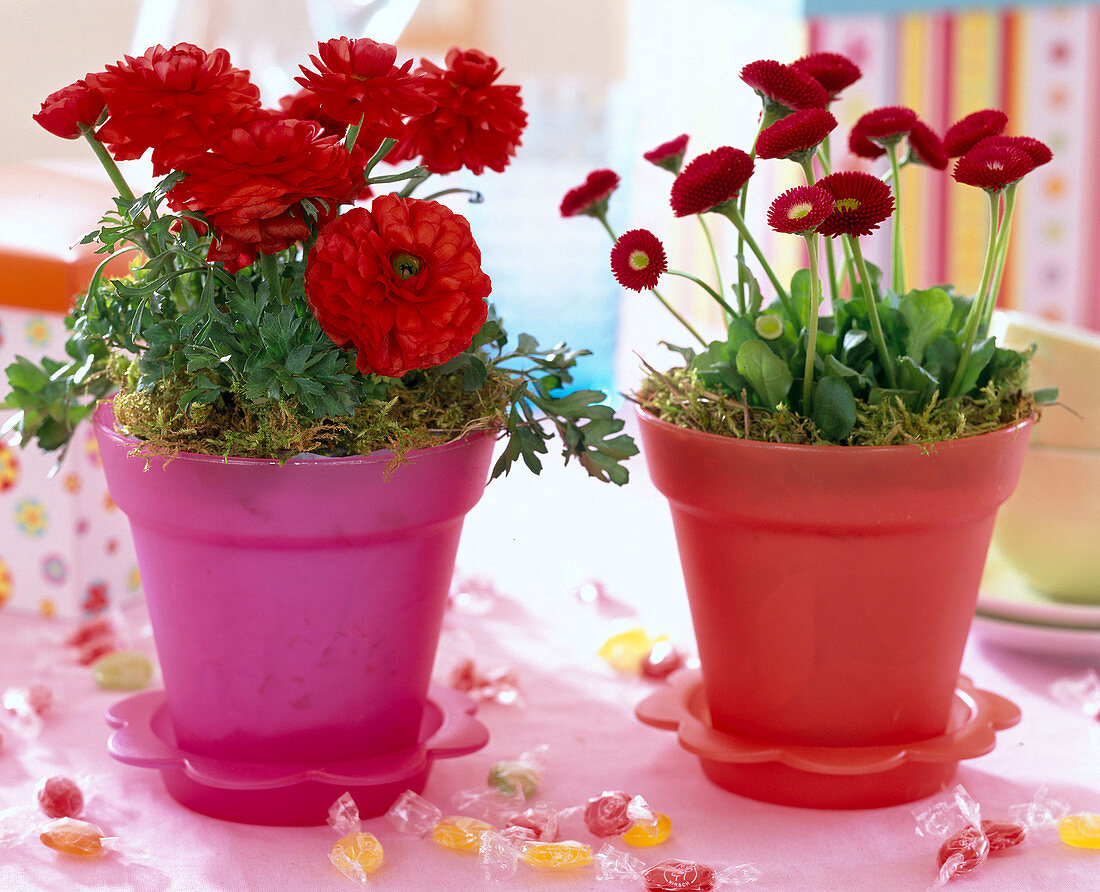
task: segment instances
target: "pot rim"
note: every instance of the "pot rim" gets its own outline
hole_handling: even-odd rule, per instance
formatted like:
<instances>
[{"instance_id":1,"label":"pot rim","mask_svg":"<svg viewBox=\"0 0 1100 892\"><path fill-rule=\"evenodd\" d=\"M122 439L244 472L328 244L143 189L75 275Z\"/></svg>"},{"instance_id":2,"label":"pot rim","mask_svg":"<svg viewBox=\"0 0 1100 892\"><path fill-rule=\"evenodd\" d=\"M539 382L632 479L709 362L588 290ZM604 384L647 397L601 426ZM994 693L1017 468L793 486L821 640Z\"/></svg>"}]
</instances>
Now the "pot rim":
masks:
<instances>
[{"instance_id":1,"label":"pot rim","mask_svg":"<svg viewBox=\"0 0 1100 892\"><path fill-rule=\"evenodd\" d=\"M943 448L955 448L951 445L1001 436L1014 437L1025 432L1040 418L1037 412L1022 420L984 433L966 437L923 443L881 446L827 444L791 444L740 438L704 432L680 426L661 419L638 404L634 410L640 424L669 432L676 432L710 441L716 445L720 443L737 444L728 448L767 450L791 454L839 454L843 452L865 454L897 454L904 451L919 450L923 452L933 452Z\"/></svg>"},{"instance_id":2,"label":"pot rim","mask_svg":"<svg viewBox=\"0 0 1100 892\"><path fill-rule=\"evenodd\" d=\"M277 459L269 459L245 457L230 457L182 451L163 457L172 461L181 460L199 462L216 463L220 465L261 467L274 466L345 467L359 465L387 464L394 460L395 454L392 450L379 450L368 455L338 456L326 456L318 455L308 458L292 458L282 462ZM144 442L140 439L121 432L115 426L113 395L99 400L92 417L92 425L105 436L120 446L138 447ZM457 450L484 437L497 435L495 431L483 429L473 431L463 437L437 445L407 450L405 454L406 460L412 460L416 455L429 453L437 455L441 452ZM156 455L148 455L141 458L154 458Z\"/></svg>"}]
</instances>

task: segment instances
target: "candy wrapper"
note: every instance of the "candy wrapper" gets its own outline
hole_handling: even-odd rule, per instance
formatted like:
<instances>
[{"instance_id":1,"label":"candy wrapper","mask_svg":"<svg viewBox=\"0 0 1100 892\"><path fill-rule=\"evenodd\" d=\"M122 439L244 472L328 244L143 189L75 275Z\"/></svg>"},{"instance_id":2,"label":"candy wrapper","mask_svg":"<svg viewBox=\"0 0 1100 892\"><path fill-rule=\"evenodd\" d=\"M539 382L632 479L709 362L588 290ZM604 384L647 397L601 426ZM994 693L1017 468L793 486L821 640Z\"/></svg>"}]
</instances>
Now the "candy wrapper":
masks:
<instances>
[{"instance_id":1,"label":"candy wrapper","mask_svg":"<svg viewBox=\"0 0 1100 892\"><path fill-rule=\"evenodd\" d=\"M520 865L546 872L574 871L591 865L593 860L593 849L586 844L575 840L562 840L551 842L523 839L518 840L491 830L482 836L478 857L484 878L489 882L506 880L515 874Z\"/></svg>"},{"instance_id":2,"label":"candy wrapper","mask_svg":"<svg viewBox=\"0 0 1100 892\"><path fill-rule=\"evenodd\" d=\"M1100 721L1100 675L1093 669L1089 669L1084 674L1059 678L1051 686L1051 695L1059 702Z\"/></svg>"},{"instance_id":3,"label":"candy wrapper","mask_svg":"<svg viewBox=\"0 0 1100 892\"><path fill-rule=\"evenodd\" d=\"M1027 824L1018 820L982 820L978 803L960 785L946 798L914 812L917 822L917 835L942 839L937 856L938 876L931 888L940 888L949 881L974 871L991 855L1013 848L1023 842L1027 834Z\"/></svg>"},{"instance_id":4,"label":"candy wrapper","mask_svg":"<svg viewBox=\"0 0 1100 892\"><path fill-rule=\"evenodd\" d=\"M759 870L748 864L717 866L679 859L666 859L649 867L640 859L606 843L595 856L596 880L615 882L632 881L647 892L701 892L749 885L758 881L761 876Z\"/></svg>"},{"instance_id":5,"label":"candy wrapper","mask_svg":"<svg viewBox=\"0 0 1100 892\"><path fill-rule=\"evenodd\" d=\"M1055 829L1060 840L1067 845L1077 848L1100 848L1100 814L1089 812L1072 812L1070 803L1051 797L1046 787L1041 787L1030 802L1011 807L1009 811L1012 818L1031 829Z\"/></svg>"},{"instance_id":6,"label":"candy wrapper","mask_svg":"<svg viewBox=\"0 0 1100 892\"><path fill-rule=\"evenodd\" d=\"M345 792L330 808L327 822L341 837L333 846L328 855L329 859L340 872L350 879L365 885L371 875L383 865L384 853L380 841L372 834L362 830L358 809L350 793Z\"/></svg>"},{"instance_id":7,"label":"candy wrapper","mask_svg":"<svg viewBox=\"0 0 1100 892\"><path fill-rule=\"evenodd\" d=\"M454 799L455 808L461 812L468 812L494 823L498 823L506 816L524 808L528 799L536 794L542 781L548 747L542 743L515 758L498 762L491 767L484 788L459 792Z\"/></svg>"},{"instance_id":8,"label":"candy wrapper","mask_svg":"<svg viewBox=\"0 0 1100 892\"><path fill-rule=\"evenodd\" d=\"M43 718L50 710L53 698L52 689L44 682L33 682L24 687L15 687L4 690L0 697L0 737L22 741L30 741L36 739L41 733L43 726Z\"/></svg>"},{"instance_id":9,"label":"candy wrapper","mask_svg":"<svg viewBox=\"0 0 1100 892\"><path fill-rule=\"evenodd\" d=\"M448 685L454 689L467 694L480 702L492 702L505 706L524 706L524 702L516 673L510 667L500 667L485 671L479 668L472 658L465 658L456 663L448 677Z\"/></svg>"}]
</instances>

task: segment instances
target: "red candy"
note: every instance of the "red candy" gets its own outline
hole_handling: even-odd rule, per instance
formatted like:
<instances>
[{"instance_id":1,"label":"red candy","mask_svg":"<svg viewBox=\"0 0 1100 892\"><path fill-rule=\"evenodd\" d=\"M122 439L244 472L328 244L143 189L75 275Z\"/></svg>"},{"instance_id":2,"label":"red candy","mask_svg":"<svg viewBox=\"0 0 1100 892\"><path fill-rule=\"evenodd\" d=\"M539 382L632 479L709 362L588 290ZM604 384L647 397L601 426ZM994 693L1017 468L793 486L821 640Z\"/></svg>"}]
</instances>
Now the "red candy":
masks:
<instances>
[{"instance_id":1,"label":"red candy","mask_svg":"<svg viewBox=\"0 0 1100 892\"><path fill-rule=\"evenodd\" d=\"M968 873L980 865L986 858L990 849L990 843L978 828L970 825L945 841L938 852L938 865L941 869L949 859L958 856L957 862L951 870L950 876L956 876Z\"/></svg>"},{"instance_id":2,"label":"red candy","mask_svg":"<svg viewBox=\"0 0 1100 892\"><path fill-rule=\"evenodd\" d=\"M65 640L65 644L71 647L82 647L95 639L103 637L113 638L116 630L110 620L100 618L84 622Z\"/></svg>"},{"instance_id":3,"label":"red candy","mask_svg":"<svg viewBox=\"0 0 1100 892\"><path fill-rule=\"evenodd\" d=\"M684 656L668 641L658 641L643 660L640 667L643 676L659 680L665 678L684 665Z\"/></svg>"},{"instance_id":4,"label":"red candy","mask_svg":"<svg viewBox=\"0 0 1100 892\"><path fill-rule=\"evenodd\" d=\"M981 820L981 829L988 839L990 853L998 852L1020 844L1026 836L1026 829L1023 824L1011 821Z\"/></svg>"},{"instance_id":5,"label":"red candy","mask_svg":"<svg viewBox=\"0 0 1100 892\"><path fill-rule=\"evenodd\" d=\"M627 810L632 797L621 791L610 792L606 791L599 796L590 799L585 807L583 817L588 830L594 835L601 838L620 835L630 829L633 823Z\"/></svg>"},{"instance_id":6,"label":"red candy","mask_svg":"<svg viewBox=\"0 0 1100 892\"><path fill-rule=\"evenodd\" d=\"M77 817L82 812L84 804L82 792L75 782L65 776L54 776L42 781L37 790L37 798L40 806L45 813L52 818Z\"/></svg>"},{"instance_id":7,"label":"red candy","mask_svg":"<svg viewBox=\"0 0 1100 892\"><path fill-rule=\"evenodd\" d=\"M647 892L702 892L709 892L716 887L716 875L714 869L704 864L674 859L667 859L643 871L642 875Z\"/></svg>"},{"instance_id":8,"label":"red candy","mask_svg":"<svg viewBox=\"0 0 1100 892\"><path fill-rule=\"evenodd\" d=\"M557 842L561 837L557 812L539 808L530 808L509 818L503 835L516 839L525 838L545 842ZM522 835L520 831L527 832Z\"/></svg>"}]
</instances>

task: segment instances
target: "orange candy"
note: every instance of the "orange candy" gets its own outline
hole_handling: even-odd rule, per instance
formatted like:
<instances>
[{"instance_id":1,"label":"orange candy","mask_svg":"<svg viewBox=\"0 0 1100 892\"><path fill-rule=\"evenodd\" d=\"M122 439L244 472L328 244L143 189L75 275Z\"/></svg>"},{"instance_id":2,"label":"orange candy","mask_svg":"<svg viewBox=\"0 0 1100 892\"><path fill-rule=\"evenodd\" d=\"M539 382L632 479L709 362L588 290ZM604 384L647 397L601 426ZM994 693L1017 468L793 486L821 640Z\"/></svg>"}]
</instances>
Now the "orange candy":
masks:
<instances>
[{"instance_id":1,"label":"orange candy","mask_svg":"<svg viewBox=\"0 0 1100 892\"><path fill-rule=\"evenodd\" d=\"M492 825L474 818L465 816L452 816L444 818L435 824L431 832L432 839L438 844L443 847L461 851L477 852L480 848L481 838L485 832L493 829Z\"/></svg>"},{"instance_id":2,"label":"orange candy","mask_svg":"<svg viewBox=\"0 0 1100 892\"><path fill-rule=\"evenodd\" d=\"M93 824L69 817L64 817L44 824L41 828L40 839L43 844L64 854L90 858L102 855L104 851L102 844L104 836L103 831Z\"/></svg>"},{"instance_id":3,"label":"orange candy","mask_svg":"<svg viewBox=\"0 0 1100 892\"><path fill-rule=\"evenodd\" d=\"M1100 814L1084 813L1078 813L1066 816L1059 821L1058 828L1060 839L1068 845L1080 848L1100 848Z\"/></svg>"},{"instance_id":4,"label":"orange candy","mask_svg":"<svg viewBox=\"0 0 1100 892\"><path fill-rule=\"evenodd\" d=\"M354 832L340 839L333 847L329 855L330 860L346 877L364 882L367 875L376 871L383 863L384 855L381 843L373 834L366 832Z\"/></svg>"},{"instance_id":5,"label":"orange candy","mask_svg":"<svg viewBox=\"0 0 1100 892\"><path fill-rule=\"evenodd\" d=\"M667 840L671 832L671 819L663 813L655 812L655 821L639 821L622 835L621 839L627 844L638 847L649 847L659 845Z\"/></svg>"}]
</instances>

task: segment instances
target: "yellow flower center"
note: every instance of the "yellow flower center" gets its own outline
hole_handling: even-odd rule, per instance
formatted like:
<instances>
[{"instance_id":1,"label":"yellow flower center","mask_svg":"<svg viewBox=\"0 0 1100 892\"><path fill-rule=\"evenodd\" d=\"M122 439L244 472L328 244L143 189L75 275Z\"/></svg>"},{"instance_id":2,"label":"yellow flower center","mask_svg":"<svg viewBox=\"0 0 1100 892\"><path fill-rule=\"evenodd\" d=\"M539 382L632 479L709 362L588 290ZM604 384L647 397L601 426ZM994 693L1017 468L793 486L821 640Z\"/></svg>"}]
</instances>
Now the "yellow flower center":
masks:
<instances>
[{"instance_id":1,"label":"yellow flower center","mask_svg":"<svg viewBox=\"0 0 1100 892\"><path fill-rule=\"evenodd\" d=\"M838 211L841 212L858 210L861 206L860 200L855 198L843 198L837 200L834 204L834 211Z\"/></svg>"},{"instance_id":2,"label":"yellow flower center","mask_svg":"<svg viewBox=\"0 0 1100 892\"><path fill-rule=\"evenodd\" d=\"M420 271L422 265L420 259L408 252L400 252L392 258L391 263L393 269L399 278L406 280L416 276Z\"/></svg>"},{"instance_id":3,"label":"yellow flower center","mask_svg":"<svg viewBox=\"0 0 1100 892\"><path fill-rule=\"evenodd\" d=\"M640 249L635 249L630 254L628 258L628 264L632 270L639 271L644 270L650 265L650 259L647 253Z\"/></svg>"},{"instance_id":4,"label":"yellow flower center","mask_svg":"<svg viewBox=\"0 0 1100 892\"><path fill-rule=\"evenodd\" d=\"M801 220L810 214L813 208L809 202L802 202L793 205L788 209L787 214L789 220Z\"/></svg>"}]
</instances>

